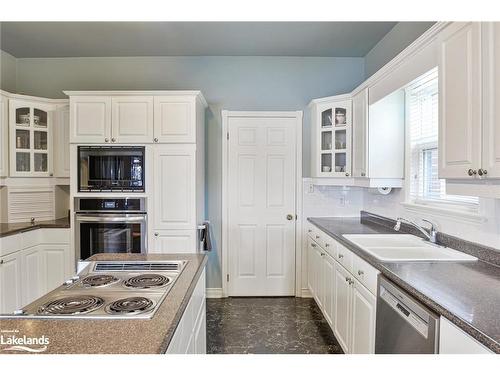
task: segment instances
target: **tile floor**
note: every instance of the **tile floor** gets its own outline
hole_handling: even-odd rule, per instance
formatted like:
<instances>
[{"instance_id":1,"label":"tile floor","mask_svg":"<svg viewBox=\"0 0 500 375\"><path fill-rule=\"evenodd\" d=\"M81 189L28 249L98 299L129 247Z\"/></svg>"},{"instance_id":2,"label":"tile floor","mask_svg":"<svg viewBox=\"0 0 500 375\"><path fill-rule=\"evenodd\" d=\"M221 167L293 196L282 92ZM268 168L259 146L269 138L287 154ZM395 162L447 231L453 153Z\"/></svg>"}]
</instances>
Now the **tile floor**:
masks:
<instances>
[{"instance_id":1,"label":"tile floor","mask_svg":"<svg viewBox=\"0 0 500 375\"><path fill-rule=\"evenodd\" d=\"M259 354L263 353L286 354L338 354L343 353L328 324L313 299L308 299L290 297L268 298L233 298L222 299L207 299L207 353L211 354L252 353Z\"/></svg>"}]
</instances>

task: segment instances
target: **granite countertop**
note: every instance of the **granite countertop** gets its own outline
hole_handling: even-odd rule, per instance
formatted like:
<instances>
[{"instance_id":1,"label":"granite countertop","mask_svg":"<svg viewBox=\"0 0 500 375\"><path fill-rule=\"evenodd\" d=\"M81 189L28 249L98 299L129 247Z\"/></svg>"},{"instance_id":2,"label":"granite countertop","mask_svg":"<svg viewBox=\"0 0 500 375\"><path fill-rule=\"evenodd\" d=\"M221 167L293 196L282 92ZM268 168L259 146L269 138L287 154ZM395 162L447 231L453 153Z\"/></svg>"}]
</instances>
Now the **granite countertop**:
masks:
<instances>
[{"instance_id":1,"label":"granite countertop","mask_svg":"<svg viewBox=\"0 0 500 375\"><path fill-rule=\"evenodd\" d=\"M43 221L36 221L33 223L29 222L13 223L0 223L0 237L12 235L37 229L46 228L70 228L70 221L69 217L59 218L59 219Z\"/></svg>"},{"instance_id":2,"label":"granite countertop","mask_svg":"<svg viewBox=\"0 0 500 375\"><path fill-rule=\"evenodd\" d=\"M398 233L390 228L373 223L363 221L359 218L308 218L308 220L379 270L386 277L420 301L461 328L484 345L496 353L500 353L500 267L480 260L473 262L405 262L389 263L379 261L343 237L342 234L375 234Z\"/></svg>"},{"instance_id":3,"label":"granite countertop","mask_svg":"<svg viewBox=\"0 0 500 375\"><path fill-rule=\"evenodd\" d=\"M138 260L142 261L151 260L184 260L188 262L164 301L151 319L40 319L20 318L12 319L4 318L0 319L0 331L6 331L17 330L16 336L39 337L43 335L51 340L45 353L52 354L151 354L164 353L168 346L207 261L207 255L201 254L96 254L88 260Z\"/></svg>"}]
</instances>

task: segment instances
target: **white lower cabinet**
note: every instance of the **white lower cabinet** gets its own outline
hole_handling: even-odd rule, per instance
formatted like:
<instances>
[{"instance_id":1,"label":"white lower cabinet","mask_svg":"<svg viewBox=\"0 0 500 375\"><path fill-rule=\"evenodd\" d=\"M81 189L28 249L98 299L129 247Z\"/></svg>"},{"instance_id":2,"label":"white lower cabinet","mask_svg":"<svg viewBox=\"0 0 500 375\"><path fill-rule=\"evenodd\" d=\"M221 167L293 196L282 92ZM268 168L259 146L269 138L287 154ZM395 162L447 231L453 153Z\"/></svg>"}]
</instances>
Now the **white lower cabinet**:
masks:
<instances>
[{"instance_id":1,"label":"white lower cabinet","mask_svg":"<svg viewBox=\"0 0 500 375\"><path fill-rule=\"evenodd\" d=\"M349 283L349 273L341 265L337 264L335 268L335 282L333 286L335 302L334 319L333 331L342 348L345 352L349 352L349 337L351 322L351 289Z\"/></svg>"},{"instance_id":2,"label":"white lower cabinet","mask_svg":"<svg viewBox=\"0 0 500 375\"><path fill-rule=\"evenodd\" d=\"M175 330L174 334L166 352L168 354L206 354L206 298L205 269L198 281L196 286L184 312Z\"/></svg>"},{"instance_id":3,"label":"white lower cabinet","mask_svg":"<svg viewBox=\"0 0 500 375\"><path fill-rule=\"evenodd\" d=\"M167 252L172 253L193 253L193 249L197 249L197 235L196 230L156 230L153 234L153 244L150 248L149 253L163 253Z\"/></svg>"},{"instance_id":4,"label":"white lower cabinet","mask_svg":"<svg viewBox=\"0 0 500 375\"><path fill-rule=\"evenodd\" d=\"M362 285L358 282L354 280L352 291L352 326L350 342L351 353L370 354L374 353L375 341L376 306L376 296L372 294Z\"/></svg>"},{"instance_id":5,"label":"white lower cabinet","mask_svg":"<svg viewBox=\"0 0 500 375\"><path fill-rule=\"evenodd\" d=\"M0 257L0 313L11 313L30 303L58 286L74 273L73 260L70 251L68 229L40 229L6 237L0 239L0 246L3 254L8 254Z\"/></svg>"},{"instance_id":6,"label":"white lower cabinet","mask_svg":"<svg viewBox=\"0 0 500 375\"><path fill-rule=\"evenodd\" d=\"M22 264L20 253L16 252L0 258L0 313L11 312L20 308L22 304L22 281L21 279L22 271L21 262Z\"/></svg>"},{"instance_id":7,"label":"white lower cabinet","mask_svg":"<svg viewBox=\"0 0 500 375\"><path fill-rule=\"evenodd\" d=\"M439 354L492 354L491 351L455 325L445 318L441 317L440 320L439 349Z\"/></svg>"},{"instance_id":8,"label":"white lower cabinet","mask_svg":"<svg viewBox=\"0 0 500 375\"><path fill-rule=\"evenodd\" d=\"M308 285L312 294L335 335L344 352L352 354L369 354L374 353L375 345L376 300L376 280L379 272L377 270L331 238L314 227L307 236ZM326 251L319 243L330 244L329 249L333 247L334 251Z\"/></svg>"}]
</instances>

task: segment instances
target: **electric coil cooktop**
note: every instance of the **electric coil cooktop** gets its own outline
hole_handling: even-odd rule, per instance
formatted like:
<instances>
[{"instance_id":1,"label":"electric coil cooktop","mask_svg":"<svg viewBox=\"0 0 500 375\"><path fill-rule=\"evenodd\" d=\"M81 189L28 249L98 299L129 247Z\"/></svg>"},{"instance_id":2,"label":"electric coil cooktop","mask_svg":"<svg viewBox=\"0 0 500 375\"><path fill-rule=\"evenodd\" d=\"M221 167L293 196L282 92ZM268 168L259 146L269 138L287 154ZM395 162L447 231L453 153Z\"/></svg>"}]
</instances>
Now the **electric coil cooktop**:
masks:
<instances>
[{"instance_id":1,"label":"electric coil cooktop","mask_svg":"<svg viewBox=\"0 0 500 375\"><path fill-rule=\"evenodd\" d=\"M40 318L63 318L124 319L137 318L148 319L152 318L172 287L185 266L185 261L99 261L90 263L77 275L68 280L61 286L44 296L14 313L11 317Z\"/></svg>"}]
</instances>

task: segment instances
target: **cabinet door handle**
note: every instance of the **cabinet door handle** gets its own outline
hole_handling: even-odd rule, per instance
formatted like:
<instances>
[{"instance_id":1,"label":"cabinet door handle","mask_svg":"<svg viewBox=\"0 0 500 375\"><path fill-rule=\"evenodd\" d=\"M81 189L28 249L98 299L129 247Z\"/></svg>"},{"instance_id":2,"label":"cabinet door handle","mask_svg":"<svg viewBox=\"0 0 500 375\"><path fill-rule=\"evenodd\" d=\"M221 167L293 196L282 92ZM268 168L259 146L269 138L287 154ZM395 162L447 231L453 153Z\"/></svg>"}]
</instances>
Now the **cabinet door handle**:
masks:
<instances>
[{"instance_id":1,"label":"cabinet door handle","mask_svg":"<svg viewBox=\"0 0 500 375\"><path fill-rule=\"evenodd\" d=\"M349 173L345 173L345 176L348 177L351 175Z\"/></svg>"},{"instance_id":2,"label":"cabinet door handle","mask_svg":"<svg viewBox=\"0 0 500 375\"><path fill-rule=\"evenodd\" d=\"M338 254L338 258L340 259L344 257L344 255L342 254Z\"/></svg>"},{"instance_id":3,"label":"cabinet door handle","mask_svg":"<svg viewBox=\"0 0 500 375\"><path fill-rule=\"evenodd\" d=\"M480 176L487 175L487 170L485 169L480 168L478 171L478 175Z\"/></svg>"},{"instance_id":4,"label":"cabinet door handle","mask_svg":"<svg viewBox=\"0 0 500 375\"><path fill-rule=\"evenodd\" d=\"M360 270L358 270L358 275L361 276L364 274L364 271Z\"/></svg>"},{"instance_id":5,"label":"cabinet door handle","mask_svg":"<svg viewBox=\"0 0 500 375\"><path fill-rule=\"evenodd\" d=\"M477 171L472 169L469 169L467 172L469 176L473 176L477 174Z\"/></svg>"},{"instance_id":6,"label":"cabinet door handle","mask_svg":"<svg viewBox=\"0 0 500 375\"><path fill-rule=\"evenodd\" d=\"M354 283L354 282L351 278L349 281L349 285L355 284Z\"/></svg>"},{"instance_id":7,"label":"cabinet door handle","mask_svg":"<svg viewBox=\"0 0 500 375\"><path fill-rule=\"evenodd\" d=\"M308 229L308 233L311 233L312 231L312 229Z\"/></svg>"},{"instance_id":8,"label":"cabinet door handle","mask_svg":"<svg viewBox=\"0 0 500 375\"><path fill-rule=\"evenodd\" d=\"M158 143L159 139L158 141L158 138L154 138L154 142L157 143Z\"/></svg>"},{"instance_id":9,"label":"cabinet door handle","mask_svg":"<svg viewBox=\"0 0 500 375\"><path fill-rule=\"evenodd\" d=\"M331 245L329 243L325 243L325 247L329 247Z\"/></svg>"},{"instance_id":10,"label":"cabinet door handle","mask_svg":"<svg viewBox=\"0 0 500 375\"><path fill-rule=\"evenodd\" d=\"M0 260L0 265L4 264L4 260L2 260L4 259Z\"/></svg>"},{"instance_id":11,"label":"cabinet door handle","mask_svg":"<svg viewBox=\"0 0 500 375\"><path fill-rule=\"evenodd\" d=\"M315 238L318 239L321 237L318 235L316 235Z\"/></svg>"},{"instance_id":12,"label":"cabinet door handle","mask_svg":"<svg viewBox=\"0 0 500 375\"><path fill-rule=\"evenodd\" d=\"M311 246L315 248L316 246L316 244L312 243Z\"/></svg>"},{"instance_id":13,"label":"cabinet door handle","mask_svg":"<svg viewBox=\"0 0 500 375\"><path fill-rule=\"evenodd\" d=\"M348 282L350 281L350 278L346 276L345 281Z\"/></svg>"},{"instance_id":14,"label":"cabinet door handle","mask_svg":"<svg viewBox=\"0 0 500 375\"><path fill-rule=\"evenodd\" d=\"M115 143L114 142L117 140L115 138L111 138L111 142Z\"/></svg>"},{"instance_id":15,"label":"cabinet door handle","mask_svg":"<svg viewBox=\"0 0 500 375\"><path fill-rule=\"evenodd\" d=\"M156 237L160 234L158 232L154 232L154 236Z\"/></svg>"},{"instance_id":16,"label":"cabinet door handle","mask_svg":"<svg viewBox=\"0 0 500 375\"><path fill-rule=\"evenodd\" d=\"M365 177L366 175L365 171L364 173L363 171L361 174L362 177Z\"/></svg>"},{"instance_id":17,"label":"cabinet door handle","mask_svg":"<svg viewBox=\"0 0 500 375\"><path fill-rule=\"evenodd\" d=\"M109 138L105 138L105 142L108 143L109 142Z\"/></svg>"},{"instance_id":18,"label":"cabinet door handle","mask_svg":"<svg viewBox=\"0 0 500 375\"><path fill-rule=\"evenodd\" d=\"M325 253L321 253L321 256L325 256Z\"/></svg>"}]
</instances>

